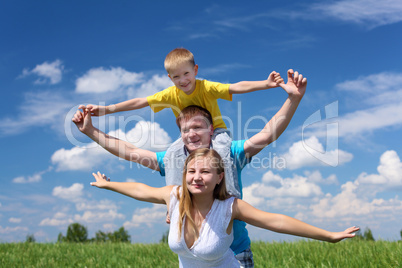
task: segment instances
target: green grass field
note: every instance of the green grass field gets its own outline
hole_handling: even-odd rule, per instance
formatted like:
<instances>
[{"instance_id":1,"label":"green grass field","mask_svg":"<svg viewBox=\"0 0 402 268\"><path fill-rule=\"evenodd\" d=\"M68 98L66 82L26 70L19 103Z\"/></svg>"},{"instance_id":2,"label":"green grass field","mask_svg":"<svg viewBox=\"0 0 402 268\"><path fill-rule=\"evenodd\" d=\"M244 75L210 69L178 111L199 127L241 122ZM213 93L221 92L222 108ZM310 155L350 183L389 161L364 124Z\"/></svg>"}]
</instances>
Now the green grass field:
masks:
<instances>
[{"instance_id":1,"label":"green grass field","mask_svg":"<svg viewBox=\"0 0 402 268\"><path fill-rule=\"evenodd\" d=\"M30 243L9 243L0 245L0 267L7 267L178 267L177 256L171 252L167 244L140 244L114 243L97 244L93 243L83 244L72 244L68 243L52 244ZM332 244L314 241L299 241L295 242L267 243L263 242L252 242L252 249L256 267L402 267L402 242L375 241L347 241L336 244Z\"/></svg>"}]
</instances>

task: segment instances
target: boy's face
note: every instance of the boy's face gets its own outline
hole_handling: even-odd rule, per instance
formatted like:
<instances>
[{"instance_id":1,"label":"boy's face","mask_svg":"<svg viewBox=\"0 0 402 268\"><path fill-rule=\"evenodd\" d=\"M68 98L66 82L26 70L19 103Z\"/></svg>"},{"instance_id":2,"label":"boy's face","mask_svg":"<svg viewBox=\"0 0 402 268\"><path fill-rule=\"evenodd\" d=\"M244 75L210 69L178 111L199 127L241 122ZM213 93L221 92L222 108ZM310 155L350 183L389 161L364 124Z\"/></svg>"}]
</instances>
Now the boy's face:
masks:
<instances>
[{"instance_id":1,"label":"boy's face","mask_svg":"<svg viewBox=\"0 0 402 268\"><path fill-rule=\"evenodd\" d=\"M183 120L180 124L181 128L181 135L183 142L187 149L190 153L195 150L201 148L209 148L211 140L211 137L213 133L213 126L207 122L208 120L202 116L196 116L186 121Z\"/></svg>"},{"instance_id":2,"label":"boy's face","mask_svg":"<svg viewBox=\"0 0 402 268\"><path fill-rule=\"evenodd\" d=\"M168 73L168 75L171 80L175 85L178 88L188 95L189 95L195 90L196 84L196 76L198 72L198 65L193 66L191 63L184 63L180 65L175 69Z\"/></svg>"}]
</instances>

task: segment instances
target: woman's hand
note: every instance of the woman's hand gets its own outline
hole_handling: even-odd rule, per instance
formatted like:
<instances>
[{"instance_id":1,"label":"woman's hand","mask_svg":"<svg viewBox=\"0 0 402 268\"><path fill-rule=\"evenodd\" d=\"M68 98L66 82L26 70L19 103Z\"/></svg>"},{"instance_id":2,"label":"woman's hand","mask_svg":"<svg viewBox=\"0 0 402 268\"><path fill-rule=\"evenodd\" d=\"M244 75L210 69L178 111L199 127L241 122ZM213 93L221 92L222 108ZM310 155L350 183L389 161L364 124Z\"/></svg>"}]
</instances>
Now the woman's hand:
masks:
<instances>
[{"instance_id":1,"label":"woman's hand","mask_svg":"<svg viewBox=\"0 0 402 268\"><path fill-rule=\"evenodd\" d=\"M101 174L99 171L96 173L92 173L92 174L96 180L96 182L90 182L91 186L95 186L99 188L106 188L110 181L110 178L107 178L105 174Z\"/></svg>"},{"instance_id":2,"label":"woman's hand","mask_svg":"<svg viewBox=\"0 0 402 268\"><path fill-rule=\"evenodd\" d=\"M353 226L355 227L351 227L342 232L334 232L331 237L329 241L327 242L336 243L346 238L351 238L355 237L355 232L356 232L361 228Z\"/></svg>"}]
</instances>

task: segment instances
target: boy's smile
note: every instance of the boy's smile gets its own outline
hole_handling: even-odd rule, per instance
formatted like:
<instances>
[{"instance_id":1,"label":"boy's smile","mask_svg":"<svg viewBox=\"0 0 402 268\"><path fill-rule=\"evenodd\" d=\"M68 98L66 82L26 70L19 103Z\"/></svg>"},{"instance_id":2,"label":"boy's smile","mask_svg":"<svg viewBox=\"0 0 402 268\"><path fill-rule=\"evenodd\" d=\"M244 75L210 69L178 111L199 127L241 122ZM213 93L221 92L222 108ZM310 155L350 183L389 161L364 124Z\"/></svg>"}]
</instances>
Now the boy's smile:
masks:
<instances>
[{"instance_id":1,"label":"boy's smile","mask_svg":"<svg viewBox=\"0 0 402 268\"><path fill-rule=\"evenodd\" d=\"M196 85L196 76L198 72L198 65L192 66L192 64L188 63L183 63L169 73L168 75L171 80L175 85L178 88L188 95L189 95L193 92L194 92Z\"/></svg>"}]
</instances>

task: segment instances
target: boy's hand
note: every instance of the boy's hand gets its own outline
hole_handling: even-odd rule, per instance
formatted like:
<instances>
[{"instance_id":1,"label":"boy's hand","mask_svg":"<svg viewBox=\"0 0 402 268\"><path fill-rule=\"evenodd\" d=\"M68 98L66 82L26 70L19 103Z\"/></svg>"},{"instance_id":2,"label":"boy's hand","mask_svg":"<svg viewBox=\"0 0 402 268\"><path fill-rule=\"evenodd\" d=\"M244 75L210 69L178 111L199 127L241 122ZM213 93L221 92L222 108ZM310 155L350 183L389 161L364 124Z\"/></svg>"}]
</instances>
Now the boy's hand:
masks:
<instances>
[{"instance_id":1,"label":"boy's hand","mask_svg":"<svg viewBox=\"0 0 402 268\"><path fill-rule=\"evenodd\" d=\"M110 178L108 178L104 175L106 174L102 174L98 171L97 173L92 173L92 174L96 180L96 182L90 182L91 186L95 186L99 188L106 188L106 187L110 181Z\"/></svg>"},{"instance_id":2,"label":"boy's hand","mask_svg":"<svg viewBox=\"0 0 402 268\"><path fill-rule=\"evenodd\" d=\"M273 72L272 71L267 79L267 82L268 88L273 88L278 86L282 83L284 83L284 81L280 74L274 71Z\"/></svg>"},{"instance_id":3,"label":"boy's hand","mask_svg":"<svg viewBox=\"0 0 402 268\"><path fill-rule=\"evenodd\" d=\"M289 95L293 96L298 97L301 99L305 93L307 84L307 78L303 78L303 75L293 71L293 69L289 69L287 73L288 79L287 83L285 84L283 83L279 84Z\"/></svg>"},{"instance_id":4,"label":"boy's hand","mask_svg":"<svg viewBox=\"0 0 402 268\"><path fill-rule=\"evenodd\" d=\"M107 107L105 106L96 105L92 104L88 104L86 107L89 111L92 116L103 116L107 114ZM80 105L79 109L82 109Z\"/></svg>"}]
</instances>

